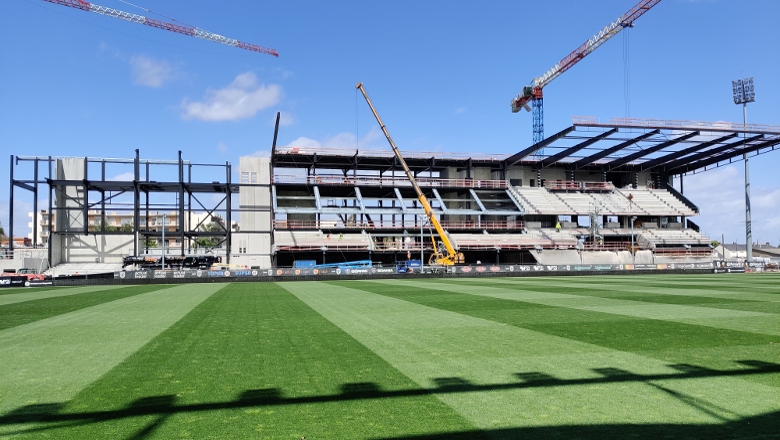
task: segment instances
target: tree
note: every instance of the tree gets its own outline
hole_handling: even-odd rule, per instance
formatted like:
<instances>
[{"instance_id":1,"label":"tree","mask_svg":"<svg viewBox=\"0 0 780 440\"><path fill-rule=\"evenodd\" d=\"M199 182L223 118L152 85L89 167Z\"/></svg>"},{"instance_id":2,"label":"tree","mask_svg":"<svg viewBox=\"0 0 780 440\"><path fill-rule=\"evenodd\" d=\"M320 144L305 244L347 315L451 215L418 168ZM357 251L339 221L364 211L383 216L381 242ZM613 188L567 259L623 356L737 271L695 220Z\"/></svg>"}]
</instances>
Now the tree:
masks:
<instances>
[{"instance_id":1,"label":"tree","mask_svg":"<svg viewBox=\"0 0 780 440\"><path fill-rule=\"evenodd\" d=\"M201 225L199 229L204 232L226 232L225 223L221 216L217 215L213 215L211 218L211 222ZM196 240L195 247L216 247L224 240L219 237L201 237Z\"/></svg>"},{"instance_id":2,"label":"tree","mask_svg":"<svg viewBox=\"0 0 780 440\"><path fill-rule=\"evenodd\" d=\"M722 244L719 241L715 240L714 239L711 243L712 247L715 248L716 248Z\"/></svg>"},{"instance_id":3,"label":"tree","mask_svg":"<svg viewBox=\"0 0 780 440\"><path fill-rule=\"evenodd\" d=\"M129 223L125 223L118 227L110 225L105 225L105 232L133 232L134 228L134 224L131 222ZM100 222L89 224L88 229L91 232L102 232L102 223Z\"/></svg>"},{"instance_id":4,"label":"tree","mask_svg":"<svg viewBox=\"0 0 780 440\"><path fill-rule=\"evenodd\" d=\"M0 221L0 239L5 238L5 233L3 227L2 228L2 224Z\"/></svg>"}]
</instances>

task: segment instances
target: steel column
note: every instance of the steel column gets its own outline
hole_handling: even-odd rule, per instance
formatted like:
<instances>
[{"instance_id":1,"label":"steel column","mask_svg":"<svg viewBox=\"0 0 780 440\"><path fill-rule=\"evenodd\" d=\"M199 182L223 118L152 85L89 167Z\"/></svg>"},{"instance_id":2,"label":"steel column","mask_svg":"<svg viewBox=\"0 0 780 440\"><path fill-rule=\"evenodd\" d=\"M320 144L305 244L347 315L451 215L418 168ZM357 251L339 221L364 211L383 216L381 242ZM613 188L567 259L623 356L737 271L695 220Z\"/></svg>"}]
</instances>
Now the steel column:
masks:
<instances>
[{"instance_id":1,"label":"steel column","mask_svg":"<svg viewBox=\"0 0 780 440\"><path fill-rule=\"evenodd\" d=\"M750 193L749 164L748 151L743 154L745 166L745 203L746 225L746 258L748 263L752 263L753 260L752 255L752 231L751 216ZM746 120L747 118L746 101L743 105L743 123L745 132L747 128ZM743 138L746 138L746 133L743 133Z\"/></svg>"}]
</instances>

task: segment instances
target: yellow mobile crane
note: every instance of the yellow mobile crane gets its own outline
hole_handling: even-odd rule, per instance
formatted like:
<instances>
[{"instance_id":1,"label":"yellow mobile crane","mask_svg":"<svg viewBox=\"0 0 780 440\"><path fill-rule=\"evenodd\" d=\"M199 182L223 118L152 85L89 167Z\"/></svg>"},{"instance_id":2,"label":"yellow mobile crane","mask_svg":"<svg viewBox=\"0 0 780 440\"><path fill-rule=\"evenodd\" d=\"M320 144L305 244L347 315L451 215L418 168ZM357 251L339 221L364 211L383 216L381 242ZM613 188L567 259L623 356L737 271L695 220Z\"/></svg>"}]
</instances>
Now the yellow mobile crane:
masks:
<instances>
[{"instance_id":1,"label":"yellow mobile crane","mask_svg":"<svg viewBox=\"0 0 780 440\"><path fill-rule=\"evenodd\" d=\"M436 245L436 240L432 239L434 252L429 259L429 265L441 265L450 266L455 264L464 262L464 257L462 253L456 251L446 235L433 211L427 198L423 193L418 185L414 176L397 148L369 98L361 82L355 87L360 90L371 109L383 132L391 146L395 155L406 173L428 218L435 228L447 252L447 256L443 254Z\"/></svg>"}]
</instances>

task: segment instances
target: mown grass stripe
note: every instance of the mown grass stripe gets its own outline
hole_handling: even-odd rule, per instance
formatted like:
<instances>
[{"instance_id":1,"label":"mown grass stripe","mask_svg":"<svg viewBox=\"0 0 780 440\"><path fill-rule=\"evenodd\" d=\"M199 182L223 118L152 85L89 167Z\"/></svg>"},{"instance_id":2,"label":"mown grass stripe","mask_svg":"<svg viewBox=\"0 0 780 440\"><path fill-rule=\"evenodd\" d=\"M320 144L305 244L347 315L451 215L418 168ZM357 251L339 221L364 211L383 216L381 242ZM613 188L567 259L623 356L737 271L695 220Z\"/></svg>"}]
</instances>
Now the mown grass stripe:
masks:
<instances>
[{"instance_id":1,"label":"mown grass stripe","mask_svg":"<svg viewBox=\"0 0 780 440\"><path fill-rule=\"evenodd\" d=\"M8 329L0 333L0 413L28 404L41 404L65 401L116 365L162 331L177 321L194 307L224 285L199 284L175 287L141 294Z\"/></svg>"},{"instance_id":2,"label":"mown grass stripe","mask_svg":"<svg viewBox=\"0 0 780 440\"><path fill-rule=\"evenodd\" d=\"M171 287L163 285L149 285L147 286L137 286L61 296L35 300L31 300L12 304L0 306L0 331L39 320L44 319L112 301L144 293Z\"/></svg>"},{"instance_id":3,"label":"mown grass stripe","mask_svg":"<svg viewBox=\"0 0 780 440\"><path fill-rule=\"evenodd\" d=\"M12 295L6 295L0 296L0 306L22 302L62 296L73 295L83 293L112 290L120 288L123 286L86 286L84 287L77 287L61 289L60 288L41 291L31 289Z\"/></svg>"},{"instance_id":4,"label":"mown grass stripe","mask_svg":"<svg viewBox=\"0 0 780 440\"><path fill-rule=\"evenodd\" d=\"M44 286L40 287L36 287L32 288L28 287L18 287L4 288L0 288L0 296L4 295L13 294L35 292L40 292L52 290L65 290L74 287L70 286Z\"/></svg>"},{"instance_id":5,"label":"mown grass stripe","mask_svg":"<svg viewBox=\"0 0 780 440\"><path fill-rule=\"evenodd\" d=\"M272 283L232 284L207 299L183 318L75 397L60 413L67 415L95 413L104 416L83 420L80 426L46 431L51 438L128 438L148 429L148 438L258 438L361 439L382 436L399 438L433 432L471 431L475 427L430 394L424 394L389 399L371 398L378 391L387 392L417 388L413 382L285 290Z\"/></svg>"},{"instance_id":6,"label":"mown grass stripe","mask_svg":"<svg viewBox=\"0 0 780 440\"><path fill-rule=\"evenodd\" d=\"M478 286L460 286L447 284L427 283L421 286L416 281L391 281L357 282L357 288L442 309L529 329L618 350L639 352L649 350L678 348L768 344L777 338L769 335L707 327L658 319L643 318L629 310L622 313L611 313L595 310L591 307L567 306L557 300L552 304L534 292L518 291ZM636 308L645 308L641 304Z\"/></svg>"},{"instance_id":7,"label":"mown grass stripe","mask_svg":"<svg viewBox=\"0 0 780 440\"><path fill-rule=\"evenodd\" d=\"M578 290L575 286L559 289L567 293L541 292L534 290L535 286L528 285L520 280L505 282L495 282L491 280L486 282L458 282L402 281L411 286L443 290L449 290L472 294L576 309L642 318L681 322L690 322L694 319L700 325L706 325L718 328L733 329L731 325L720 326L720 321L724 319L762 317L760 321L770 324L764 326L761 333L768 335L780 335L780 316L765 312L668 304L651 304L628 300L605 298L575 294Z\"/></svg>"},{"instance_id":8,"label":"mown grass stripe","mask_svg":"<svg viewBox=\"0 0 780 440\"><path fill-rule=\"evenodd\" d=\"M501 285L506 284L524 286L537 291L570 289L577 292L587 293L592 291L599 292L635 293L655 295L664 295L708 297L719 299L745 301L775 301L779 298L772 293L751 291L744 285L724 290L717 290L707 286L687 287L683 288L667 286L650 286L647 277L621 276L619 282L604 282L601 278L615 278L613 277L577 277L569 278L555 277L537 278L533 279L525 278L462 279L444 279L439 281L457 284L462 283L471 284L475 283L488 285L493 284Z\"/></svg>"},{"instance_id":9,"label":"mown grass stripe","mask_svg":"<svg viewBox=\"0 0 780 440\"><path fill-rule=\"evenodd\" d=\"M715 420L710 415L702 414L665 393L648 387L644 383L628 381L618 384L603 383L580 386L554 386L558 379L598 378L618 368L639 374L672 370L665 363L639 355L618 351L445 310L364 290L394 288L397 295L417 296L421 289L390 280L383 284L354 281L321 283L284 283L284 287L421 385L436 390L456 390L436 395L483 429L495 429L507 426L539 426L605 423L616 420L626 423L650 423L661 420L679 423L696 420L712 424ZM770 396L775 396L776 389L759 384L732 379L726 386L752 396L749 407L726 401L711 389L701 395L702 399L723 405L730 410L738 408L743 413L757 414L777 408ZM487 384L522 384L537 381L538 386L479 391ZM463 308L470 298L456 295L441 301ZM538 312L545 307L528 305L529 314ZM448 296L443 292L437 291L428 295ZM489 313L496 313L501 308L492 307Z\"/></svg>"},{"instance_id":10,"label":"mown grass stripe","mask_svg":"<svg viewBox=\"0 0 780 440\"><path fill-rule=\"evenodd\" d=\"M746 318L699 320L684 320L680 323L638 318L580 309L539 305L536 301L540 295L550 295L523 291L520 297L512 293L488 296L455 286L451 288L433 283L424 284L429 290L411 287L405 282L385 282L381 288L373 288L368 284L363 289L426 305L534 330L625 351L630 351L674 363L690 363L724 369L733 368L736 361L745 360L780 363L780 348L777 344L778 337L770 335L774 316L770 315ZM780 374L763 376L751 376L745 380L780 387ZM352 281L345 285L356 286Z\"/></svg>"}]
</instances>

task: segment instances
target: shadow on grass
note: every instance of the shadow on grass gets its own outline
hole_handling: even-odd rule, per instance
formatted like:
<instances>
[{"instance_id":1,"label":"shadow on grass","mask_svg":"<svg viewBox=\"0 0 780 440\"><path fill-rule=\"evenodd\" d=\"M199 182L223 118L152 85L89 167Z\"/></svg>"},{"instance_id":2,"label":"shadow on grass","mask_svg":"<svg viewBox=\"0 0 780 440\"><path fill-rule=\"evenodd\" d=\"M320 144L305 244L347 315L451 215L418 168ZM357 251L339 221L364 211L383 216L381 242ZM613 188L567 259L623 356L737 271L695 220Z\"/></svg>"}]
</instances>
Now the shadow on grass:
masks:
<instances>
[{"instance_id":1,"label":"shadow on grass","mask_svg":"<svg viewBox=\"0 0 780 440\"><path fill-rule=\"evenodd\" d=\"M497 440L536 439L629 439L633 438L648 439L716 439L728 440L745 439L755 440L780 439L780 412L773 412L757 416L728 421L720 424L612 424L553 426L498 429L493 430L446 433L399 437L376 437L371 440L462 440L485 439Z\"/></svg>"},{"instance_id":2,"label":"shadow on grass","mask_svg":"<svg viewBox=\"0 0 780 440\"><path fill-rule=\"evenodd\" d=\"M339 394L299 397L284 397L278 388L247 390L233 401L207 403L177 404L177 396L170 395L152 396L139 399L124 408L104 411L72 412L63 411L65 403L37 404L20 407L0 417L0 426L10 427L14 425L43 424L31 427L19 425L19 430L9 434L28 433L142 416L158 416L153 422L129 438L135 439L145 438L173 414L267 406L292 405L378 399L386 399L454 393L465 393L548 387L564 387L599 384L639 382L645 383L689 405L722 421L716 428L709 425L611 425L573 426L495 430L486 432L489 438L623 438L635 436L646 438L669 436L676 438L744 438L749 437L780 438L780 412L735 421L737 414L653 383L658 381L724 377L739 377L780 372L780 364L753 360L736 361L749 368L726 370L715 370L687 364L668 365L678 371L673 373L642 375L615 368L603 368L593 369L602 377L574 379L560 379L541 372L515 373L518 382L478 385L458 377L433 378L436 388L382 391L376 383L344 383ZM423 440L476 438L476 432L470 432L427 435L407 438ZM733 429L737 436L726 435Z\"/></svg>"}]
</instances>

